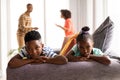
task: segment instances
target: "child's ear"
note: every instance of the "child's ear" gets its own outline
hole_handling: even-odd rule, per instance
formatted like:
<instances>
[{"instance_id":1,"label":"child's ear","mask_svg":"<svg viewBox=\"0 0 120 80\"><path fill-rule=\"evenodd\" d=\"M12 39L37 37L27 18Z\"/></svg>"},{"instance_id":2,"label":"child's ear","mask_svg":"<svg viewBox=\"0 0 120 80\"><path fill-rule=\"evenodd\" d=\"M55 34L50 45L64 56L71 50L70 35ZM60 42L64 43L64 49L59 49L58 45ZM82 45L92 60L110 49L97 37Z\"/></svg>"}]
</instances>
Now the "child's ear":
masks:
<instances>
[{"instance_id":1,"label":"child's ear","mask_svg":"<svg viewBox=\"0 0 120 80\"><path fill-rule=\"evenodd\" d=\"M44 45L44 44L41 44L43 49Z\"/></svg>"}]
</instances>

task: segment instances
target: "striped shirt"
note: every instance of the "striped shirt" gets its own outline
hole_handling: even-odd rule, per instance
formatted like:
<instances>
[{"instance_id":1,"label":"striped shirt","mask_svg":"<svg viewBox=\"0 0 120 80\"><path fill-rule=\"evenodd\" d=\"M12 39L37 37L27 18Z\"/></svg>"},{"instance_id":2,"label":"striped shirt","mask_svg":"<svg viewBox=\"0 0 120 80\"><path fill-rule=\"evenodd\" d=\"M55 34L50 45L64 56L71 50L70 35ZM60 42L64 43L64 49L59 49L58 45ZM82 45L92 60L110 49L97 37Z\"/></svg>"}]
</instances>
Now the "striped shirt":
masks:
<instances>
[{"instance_id":1,"label":"striped shirt","mask_svg":"<svg viewBox=\"0 0 120 80\"><path fill-rule=\"evenodd\" d=\"M57 54L53 51L54 50L49 47L45 46L46 47L43 47L42 51L43 53L42 54L47 57L52 58L54 58ZM24 46L20 51L19 55L24 59L29 59L30 57L30 56L27 52Z\"/></svg>"}]
</instances>

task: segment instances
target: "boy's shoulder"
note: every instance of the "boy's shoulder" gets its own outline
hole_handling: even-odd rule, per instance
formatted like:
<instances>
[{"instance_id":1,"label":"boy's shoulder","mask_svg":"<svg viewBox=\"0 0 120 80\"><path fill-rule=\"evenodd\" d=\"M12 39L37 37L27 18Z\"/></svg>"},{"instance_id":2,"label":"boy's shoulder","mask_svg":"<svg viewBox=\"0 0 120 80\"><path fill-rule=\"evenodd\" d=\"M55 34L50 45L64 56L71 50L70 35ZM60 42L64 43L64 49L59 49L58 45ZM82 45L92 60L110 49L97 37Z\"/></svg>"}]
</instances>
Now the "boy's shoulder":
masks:
<instances>
[{"instance_id":1,"label":"boy's shoulder","mask_svg":"<svg viewBox=\"0 0 120 80\"><path fill-rule=\"evenodd\" d=\"M44 46L42 50L43 50L44 53L53 52L55 51L50 47L48 46Z\"/></svg>"},{"instance_id":2,"label":"boy's shoulder","mask_svg":"<svg viewBox=\"0 0 120 80\"><path fill-rule=\"evenodd\" d=\"M48 46L44 46L42 50L44 50L41 52L44 52L42 53L48 57L54 57L58 54L57 53L56 54L52 48Z\"/></svg>"}]
</instances>

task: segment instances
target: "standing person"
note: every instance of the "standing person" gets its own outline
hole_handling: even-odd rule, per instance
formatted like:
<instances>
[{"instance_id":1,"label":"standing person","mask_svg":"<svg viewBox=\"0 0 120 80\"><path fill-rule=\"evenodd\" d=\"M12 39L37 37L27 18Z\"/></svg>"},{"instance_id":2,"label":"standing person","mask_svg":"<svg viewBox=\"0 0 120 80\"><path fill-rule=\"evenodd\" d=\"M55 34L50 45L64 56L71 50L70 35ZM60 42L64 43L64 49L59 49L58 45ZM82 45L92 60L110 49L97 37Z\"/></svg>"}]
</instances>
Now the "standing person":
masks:
<instances>
[{"instance_id":1,"label":"standing person","mask_svg":"<svg viewBox=\"0 0 120 80\"><path fill-rule=\"evenodd\" d=\"M84 61L93 60L103 64L109 65L111 62L103 53L100 49L92 47L94 46L94 44L93 39L91 35L90 35L88 31L89 31L89 27L85 26L85 28L84 26L78 35L76 39L76 43L77 41L76 45L74 45L72 49L68 52L66 56L68 59L68 61L76 62L79 61Z\"/></svg>"},{"instance_id":2,"label":"standing person","mask_svg":"<svg viewBox=\"0 0 120 80\"><path fill-rule=\"evenodd\" d=\"M36 63L39 64L43 63L58 64L60 65L68 63L67 62L67 58L64 56L59 55L54 52L53 51L50 47L44 46L44 45L41 40L41 36L39 32L37 31L33 31L35 30L31 31L27 33L26 34L24 39L25 41L25 45L20 51L20 53L15 56L9 61L8 66L12 68L15 68L23 66L23 65Z\"/></svg>"},{"instance_id":3,"label":"standing person","mask_svg":"<svg viewBox=\"0 0 120 80\"><path fill-rule=\"evenodd\" d=\"M74 28L71 18L71 11L70 11L66 9L62 9L61 11L60 9L61 14L61 18L64 18L65 22L64 26L63 27L60 25L56 24L56 26L61 28L63 31L64 29L65 35L62 47L63 48L65 44L70 37L75 34Z\"/></svg>"},{"instance_id":4,"label":"standing person","mask_svg":"<svg viewBox=\"0 0 120 80\"><path fill-rule=\"evenodd\" d=\"M35 27L31 27L31 20L30 13L32 12L33 8L32 4L28 3L30 4L27 4L26 8L27 6L27 8L26 12L22 14L19 18L18 28L17 33L17 37L19 48L21 48L25 45L24 41L24 37L27 32L32 30L36 30L39 28Z\"/></svg>"}]
</instances>

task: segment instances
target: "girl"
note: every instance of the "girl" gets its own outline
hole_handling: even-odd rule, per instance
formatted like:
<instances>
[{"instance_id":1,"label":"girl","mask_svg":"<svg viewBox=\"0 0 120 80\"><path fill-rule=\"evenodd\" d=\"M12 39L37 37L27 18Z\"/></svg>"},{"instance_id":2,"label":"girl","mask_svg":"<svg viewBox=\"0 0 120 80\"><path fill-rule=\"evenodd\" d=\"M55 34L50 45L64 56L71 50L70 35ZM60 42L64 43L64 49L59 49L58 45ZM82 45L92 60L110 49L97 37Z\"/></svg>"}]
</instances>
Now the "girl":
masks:
<instances>
[{"instance_id":1,"label":"girl","mask_svg":"<svg viewBox=\"0 0 120 80\"><path fill-rule=\"evenodd\" d=\"M86 27L83 27L81 31L78 35L76 39L76 43L73 47L67 54L66 57L67 55L68 61L78 62L76 61L84 61L93 60L99 62L103 64L109 65L111 63L109 59L104 55L103 54L101 50L93 47L94 45L93 39L91 35L90 35L88 31L89 31L89 27L85 26Z\"/></svg>"}]
</instances>

